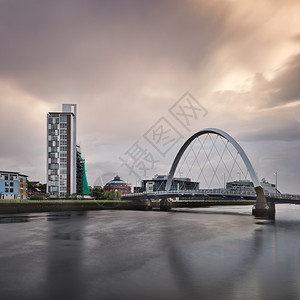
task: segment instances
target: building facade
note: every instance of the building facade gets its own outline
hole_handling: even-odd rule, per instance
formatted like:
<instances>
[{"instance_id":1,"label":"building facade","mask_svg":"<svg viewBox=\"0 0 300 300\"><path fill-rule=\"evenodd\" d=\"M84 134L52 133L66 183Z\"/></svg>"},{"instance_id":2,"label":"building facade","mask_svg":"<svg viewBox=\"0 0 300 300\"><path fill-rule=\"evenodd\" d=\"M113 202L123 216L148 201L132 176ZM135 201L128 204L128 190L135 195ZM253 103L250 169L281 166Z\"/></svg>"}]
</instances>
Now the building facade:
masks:
<instances>
[{"instance_id":1,"label":"building facade","mask_svg":"<svg viewBox=\"0 0 300 300\"><path fill-rule=\"evenodd\" d=\"M76 104L62 104L62 112L49 112L47 115L47 192L51 198L65 198L68 193L70 195L76 192L76 141Z\"/></svg>"},{"instance_id":2,"label":"building facade","mask_svg":"<svg viewBox=\"0 0 300 300\"><path fill-rule=\"evenodd\" d=\"M27 175L20 174L19 172L0 171L0 199L27 199Z\"/></svg>"},{"instance_id":3,"label":"building facade","mask_svg":"<svg viewBox=\"0 0 300 300\"><path fill-rule=\"evenodd\" d=\"M155 175L152 179L148 180L142 180L141 184L142 188L142 191L151 192L161 191L165 191L168 175ZM194 182L193 180L192 182L190 178L175 178L174 176L170 189L172 191L177 191L198 190L199 188L199 182Z\"/></svg>"},{"instance_id":4,"label":"building facade","mask_svg":"<svg viewBox=\"0 0 300 300\"><path fill-rule=\"evenodd\" d=\"M255 194L255 189L253 184L254 183L249 180L235 180L237 181L227 182L226 186L226 190L230 192L236 192L248 194ZM266 181L264 177L260 183L266 195L267 194L280 194L275 185Z\"/></svg>"}]
</instances>

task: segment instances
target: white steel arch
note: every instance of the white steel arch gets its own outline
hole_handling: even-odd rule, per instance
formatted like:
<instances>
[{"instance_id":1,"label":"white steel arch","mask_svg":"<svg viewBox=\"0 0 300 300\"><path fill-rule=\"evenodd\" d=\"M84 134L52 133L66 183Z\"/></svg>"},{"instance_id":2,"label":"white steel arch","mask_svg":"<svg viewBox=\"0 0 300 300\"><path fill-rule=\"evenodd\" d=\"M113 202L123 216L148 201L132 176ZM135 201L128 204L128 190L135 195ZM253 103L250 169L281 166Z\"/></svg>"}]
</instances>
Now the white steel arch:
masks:
<instances>
[{"instance_id":1,"label":"white steel arch","mask_svg":"<svg viewBox=\"0 0 300 300\"><path fill-rule=\"evenodd\" d=\"M179 162L183 154L192 141L198 137L202 135L212 133L212 134L216 134L224 138L230 142L238 152L247 168L255 188L260 187L261 185L259 181L255 171L249 159L244 151L241 146L237 143L235 139L225 132L219 129L213 128L207 128L198 132L190 137L183 145L177 154L171 167L166 185L166 191L169 192L175 172Z\"/></svg>"}]
</instances>

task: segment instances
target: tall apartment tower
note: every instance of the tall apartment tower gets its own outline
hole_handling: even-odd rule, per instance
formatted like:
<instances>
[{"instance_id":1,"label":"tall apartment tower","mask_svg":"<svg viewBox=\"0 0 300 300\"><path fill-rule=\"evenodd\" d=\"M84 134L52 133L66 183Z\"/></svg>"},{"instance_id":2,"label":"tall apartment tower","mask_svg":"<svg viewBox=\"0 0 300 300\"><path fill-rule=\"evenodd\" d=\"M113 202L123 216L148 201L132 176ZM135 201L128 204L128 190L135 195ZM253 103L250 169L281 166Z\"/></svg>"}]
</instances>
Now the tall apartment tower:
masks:
<instances>
[{"instance_id":1,"label":"tall apartment tower","mask_svg":"<svg viewBox=\"0 0 300 300\"><path fill-rule=\"evenodd\" d=\"M65 198L67 193L70 195L76 192L76 104L62 104L62 112L49 112L47 115L47 193L49 193L51 198Z\"/></svg>"}]
</instances>

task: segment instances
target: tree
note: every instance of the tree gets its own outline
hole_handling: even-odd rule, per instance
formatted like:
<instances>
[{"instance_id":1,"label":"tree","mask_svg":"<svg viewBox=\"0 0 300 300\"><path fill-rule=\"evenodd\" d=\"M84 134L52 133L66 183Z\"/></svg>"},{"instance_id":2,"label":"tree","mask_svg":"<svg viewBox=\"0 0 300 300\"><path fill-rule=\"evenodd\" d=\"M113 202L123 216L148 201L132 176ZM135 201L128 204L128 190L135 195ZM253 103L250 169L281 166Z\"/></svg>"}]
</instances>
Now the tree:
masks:
<instances>
[{"instance_id":1,"label":"tree","mask_svg":"<svg viewBox=\"0 0 300 300\"><path fill-rule=\"evenodd\" d=\"M97 200L104 199L105 199L105 197L103 189L97 188L96 188L92 190L91 195L94 199L99 199Z\"/></svg>"}]
</instances>

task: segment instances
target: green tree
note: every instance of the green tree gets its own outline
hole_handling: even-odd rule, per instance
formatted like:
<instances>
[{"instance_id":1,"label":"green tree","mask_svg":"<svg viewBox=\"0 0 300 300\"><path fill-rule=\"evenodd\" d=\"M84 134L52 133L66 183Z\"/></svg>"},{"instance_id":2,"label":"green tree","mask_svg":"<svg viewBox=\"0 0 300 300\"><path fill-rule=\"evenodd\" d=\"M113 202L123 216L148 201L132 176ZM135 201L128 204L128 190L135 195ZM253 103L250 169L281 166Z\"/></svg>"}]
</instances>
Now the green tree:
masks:
<instances>
[{"instance_id":1,"label":"green tree","mask_svg":"<svg viewBox=\"0 0 300 300\"><path fill-rule=\"evenodd\" d=\"M92 190L91 195L93 198L98 200L105 199L105 194L103 190L104 189L98 188L96 188Z\"/></svg>"}]
</instances>

